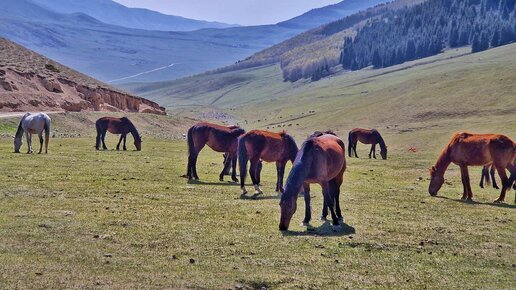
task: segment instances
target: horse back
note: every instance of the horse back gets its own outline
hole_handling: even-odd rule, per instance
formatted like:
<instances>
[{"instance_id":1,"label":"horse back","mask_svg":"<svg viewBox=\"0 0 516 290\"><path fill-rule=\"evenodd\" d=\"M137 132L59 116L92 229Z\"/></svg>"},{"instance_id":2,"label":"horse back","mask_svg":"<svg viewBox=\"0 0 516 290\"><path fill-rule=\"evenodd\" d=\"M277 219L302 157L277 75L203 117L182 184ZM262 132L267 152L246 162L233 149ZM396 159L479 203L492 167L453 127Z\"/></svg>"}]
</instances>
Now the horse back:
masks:
<instances>
[{"instance_id":1,"label":"horse back","mask_svg":"<svg viewBox=\"0 0 516 290\"><path fill-rule=\"evenodd\" d=\"M226 127L221 125L214 124L206 122L202 122L192 126L192 136L195 144L206 144L215 151L220 152L236 152L237 146L238 137L245 132L244 130L237 126Z\"/></svg>"},{"instance_id":2,"label":"horse back","mask_svg":"<svg viewBox=\"0 0 516 290\"><path fill-rule=\"evenodd\" d=\"M448 146L450 152L450 156L453 162L457 164L478 165L484 165L493 162L505 166L514 159L515 151L515 147L513 141L505 135L497 134L476 134L464 132L454 134Z\"/></svg>"},{"instance_id":3,"label":"horse back","mask_svg":"<svg viewBox=\"0 0 516 290\"><path fill-rule=\"evenodd\" d=\"M309 175L308 182L317 183L328 181L338 177L341 177L345 170L346 166L345 153L345 149L343 141L336 136L327 134L313 139L315 143L312 149L312 157L313 159L311 171Z\"/></svg>"}]
</instances>

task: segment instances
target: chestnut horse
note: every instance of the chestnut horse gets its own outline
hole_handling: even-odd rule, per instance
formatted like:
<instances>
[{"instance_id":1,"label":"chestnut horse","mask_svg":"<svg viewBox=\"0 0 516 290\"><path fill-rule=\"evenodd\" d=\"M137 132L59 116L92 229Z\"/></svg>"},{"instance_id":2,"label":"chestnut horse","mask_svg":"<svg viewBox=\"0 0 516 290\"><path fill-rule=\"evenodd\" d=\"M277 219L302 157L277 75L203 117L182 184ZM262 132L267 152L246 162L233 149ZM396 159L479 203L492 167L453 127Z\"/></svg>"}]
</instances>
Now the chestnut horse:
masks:
<instances>
[{"instance_id":1,"label":"chestnut horse","mask_svg":"<svg viewBox=\"0 0 516 290\"><path fill-rule=\"evenodd\" d=\"M310 192L309 184L314 183L320 184L322 188L324 201L322 218L325 219L327 214L327 208L329 208L332 218L334 226L339 226L339 221L343 221L339 200L340 192L340 187L343 182L343 175L346 169L345 150L344 142L339 138L330 132L322 133L316 132L304 142L296 158L292 169L287 179L285 191L281 198L280 205L281 213L279 229L283 231L288 229L291 219L297 208L297 197L303 186L305 201L305 216L303 224L308 226L311 218L310 199Z\"/></svg>"},{"instance_id":2,"label":"chestnut horse","mask_svg":"<svg viewBox=\"0 0 516 290\"><path fill-rule=\"evenodd\" d=\"M196 166L198 156L201 150L207 145L216 152L223 152L228 154L224 156L224 167L219 176L220 181L222 181L227 167L232 166L232 179L234 182L238 182L236 175L236 164L237 160L236 156L238 140L239 136L246 132L241 128L236 126L225 127L225 126L204 122L196 124L189 129L187 134L188 150L189 154L188 159L187 172L185 176L189 179L199 179Z\"/></svg>"},{"instance_id":3,"label":"chestnut horse","mask_svg":"<svg viewBox=\"0 0 516 290\"><path fill-rule=\"evenodd\" d=\"M380 153L383 160L387 159L387 147L382 137L379 132L375 129L369 129L355 128L349 132L348 139L349 143L348 152L349 157L352 157L352 153L354 152L355 157L358 158L356 148L358 141L359 141L365 144L372 144L371 149L369 155L369 159L373 156L376 160L376 154L375 150L376 148L376 144L379 144L380 148Z\"/></svg>"},{"instance_id":4,"label":"chestnut horse","mask_svg":"<svg viewBox=\"0 0 516 290\"><path fill-rule=\"evenodd\" d=\"M245 183L247 168L247 161L251 163L249 172L257 194L264 194L260 187L260 160L268 162L276 162L277 172L276 192L283 192L283 180L286 163L289 161L293 162L298 151L298 148L294 139L289 135L284 132L276 133L259 130L253 130L239 137L238 148L238 153L242 195L247 194Z\"/></svg>"},{"instance_id":5,"label":"chestnut horse","mask_svg":"<svg viewBox=\"0 0 516 290\"><path fill-rule=\"evenodd\" d=\"M438 192L444 182L444 173L452 161L460 167L464 192L463 193L462 199L472 200L473 193L471 189L468 171L468 166L483 166L492 162L498 173L502 182L502 189L499 198L494 202L502 202L505 198L506 190L512 185L506 175L506 168L510 171L512 177L516 172L515 160L516 158L516 145L511 139L506 136L497 134L474 134L462 132L463 133L455 133L448 144L443 150L434 166L430 169L431 177L429 188L430 195L435 196Z\"/></svg>"},{"instance_id":6,"label":"chestnut horse","mask_svg":"<svg viewBox=\"0 0 516 290\"><path fill-rule=\"evenodd\" d=\"M139 133L133 123L126 117L119 118L111 117L104 117L96 120L96 130L97 132L95 149L100 151L100 146L102 142L103 151L108 149L105 143L105 139L107 131L113 134L121 134L120 139L115 150L119 150L121 142L123 141L123 150L126 151L127 149L126 144L127 134L131 133L134 139L134 144L137 151L141 151L141 145L142 141Z\"/></svg>"}]
</instances>

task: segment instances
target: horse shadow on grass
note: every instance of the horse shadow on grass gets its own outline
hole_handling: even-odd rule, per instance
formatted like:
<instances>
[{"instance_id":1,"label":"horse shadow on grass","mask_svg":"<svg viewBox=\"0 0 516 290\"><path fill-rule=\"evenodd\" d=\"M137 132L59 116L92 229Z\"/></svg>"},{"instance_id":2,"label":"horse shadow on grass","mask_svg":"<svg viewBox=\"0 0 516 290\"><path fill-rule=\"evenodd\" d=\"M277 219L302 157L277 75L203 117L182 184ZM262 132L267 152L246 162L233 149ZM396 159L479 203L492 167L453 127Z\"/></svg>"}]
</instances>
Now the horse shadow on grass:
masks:
<instances>
[{"instance_id":1,"label":"horse shadow on grass","mask_svg":"<svg viewBox=\"0 0 516 290\"><path fill-rule=\"evenodd\" d=\"M203 185L222 186L236 186L240 184L237 182L229 181L211 182L204 182L199 180L195 180L191 179L193 180L188 180L187 184Z\"/></svg>"},{"instance_id":2,"label":"horse shadow on grass","mask_svg":"<svg viewBox=\"0 0 516 290\"><path fill-rule=\"evenodd\" d=\"M323 224L318 227L309 228L304 231L292 231L290 230L282 232L282 235L286 237L292 236L329 236L327 237L336 236L344 236L348 235L355 234L355 228L345 223L340 224L339 228L335 228L329 221L325 221Z\"/></svg>"},{"instance_id":3,"label":"horse shadow on grass","mask_svg":"<svg viewBox=\"0 0 516 290\"><path fill-rule=\"evenodd\" d=\"M466 200L450 198L443 196L436 196L436 198L438 198L452 201L470 205L487 205L496 207L505 208L516 209L516 205L509 204L505 203L483 202L474 201L470 200Z\"/></svg>"},{"instance_id":4,"label":"horse shadow on grass","mask_svg":"<svg viewBox=\"0 0 516 290\"><path fill-rule=\"evenodd\" d=\"M275 200L273 199L279 200L281 197L281 195L270 195L260 194L246 195L242 195L241 193L240 198L240 199L245 200Z\"/></svg>"}]
</instances>

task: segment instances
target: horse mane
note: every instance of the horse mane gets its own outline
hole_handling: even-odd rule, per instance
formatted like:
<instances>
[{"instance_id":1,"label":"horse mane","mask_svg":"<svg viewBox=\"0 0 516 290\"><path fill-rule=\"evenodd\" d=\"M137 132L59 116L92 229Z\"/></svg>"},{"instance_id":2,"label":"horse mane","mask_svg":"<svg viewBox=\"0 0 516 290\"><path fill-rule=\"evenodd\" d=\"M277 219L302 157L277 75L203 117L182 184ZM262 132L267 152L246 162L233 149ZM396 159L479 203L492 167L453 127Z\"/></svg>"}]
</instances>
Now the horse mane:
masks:
<instances>
[{"instance_id":1,"label":"horse mane","mask_svg":"<svg viewBox=\"0 0 516 290\"><path fill-rule=\"evenodd\" d=\"M331 130L329 130L324 132L318 131L316 131L309 136L309 138L316 137L320 137L320 136L328 134L331 135L337 136L338 135Z\"/></svg>"},{"instance_id":2,"label":"horse mane","mask_svg":"<svg viewBox=\"0 0 516 290\"><path fill-rule=\"evenodd\" d=\"M315 143L315 138L310 138L304 142L293 164L293 166L289 174L286 182L284 195L282 193L281 200L283 201L293 197L293 196L297 195L300 189L307 177L311 168L311 164L313 159L312 151Z\"/></svg>"},{"instance_id":3,"label":"horse mane","mask_svg":"<svg viewBox=\"0 0 516 290\"><path fill-rule=\"evenodd\" d=\"M430 168L430 173L432 174L444 169L445 170L449 164L450 162L450 155L449 157L451 144L454 144L457 139L454 137L443 149L439 155L439 156L435 164L435 165Z\"/></svg>"},{"instance_id":4,"label":"horse mane","mask_svg":"<svg viewBox=\"0 0 516 290\"><path fill-rule=\"evenodd\" d=\"M15 137L15 139L17 139L22 138L24 131L23 126L23 122L27 117L31 115L31 113L26 113L21 119L19 123Z\"/></svg>"}]
</instances>

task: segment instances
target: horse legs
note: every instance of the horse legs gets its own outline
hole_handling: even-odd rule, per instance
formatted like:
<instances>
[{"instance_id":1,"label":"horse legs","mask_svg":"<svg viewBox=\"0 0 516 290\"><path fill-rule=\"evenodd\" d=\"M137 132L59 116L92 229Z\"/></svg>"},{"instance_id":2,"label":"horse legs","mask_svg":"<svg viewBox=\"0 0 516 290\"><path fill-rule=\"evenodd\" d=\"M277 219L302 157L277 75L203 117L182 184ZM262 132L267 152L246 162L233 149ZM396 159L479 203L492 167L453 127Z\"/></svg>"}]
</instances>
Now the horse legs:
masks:
<instances>
[{"instance_id":1,"label":"horse legs","mask_svg":"<svg viewBox=\"0 0 516 290\"><path fill-rule=\"evenodd\" d=\"M250 175L257 194L263 194L263 192L260 188L259 186L260 184L260 176L257 169L259 161L260 161L259 158L254 158L250 160Z\"/></svg>"},{"instance_id":2,"label":"horse legs","mask_svg":"<svg viewBox=\"0 0 516 290\"><path fill-rule=\"evenodd\" d=\"M276 163L277 171L277 177L276 192L281 194L284 193L283 185L283 181L285 170L286 162L281 161L277 161Z\"/></svg>"},{"instance_id":3,"label":"horse legs","mask_svg":"<svg viewBox=\"0 0 516 290\"><path fill-rule=\"evenodd\" d=\"M479 186L482 188L484 188L484 177L485 179L487 184L490 185L490 181L489 174L488 174L486 166L485 165L482 169L481 173L481 177Z\"/></svg>"},{"instance_id":4,"label":"horse legs","mask_svg":"<svg viewBox=\"0 0 516 290\"><path fill-rule=\"evenodd\" d=\"M333 189L329 182L326 182L322 184L323 193L325 202L330 212L334 226L338 226L339 225L339 221L337 216L335 212L334 202L334 198L332 190Z\"/></svg>"},{"instance_id":5,"label":"horse legs","mask_svg":"<svg viewBox=\"0 0 516 290\"><path fill-rule=\"evenodd\" d=\"M506 193L506 190L513 184L509 185L509 178L508 178L504 167L494 164L499 175L502 183L502 189L499 198L494 201L495 203L499 203L504 201Z\"/></svg>"},{"instance_id":6,"label":"horse legs","mask_svg":"<svg viewBox=\"0 0 516 290\"><path fill-rule=\"evenodd\" d=\"M471 189L469 175L467 165L460 165L461 173L461 177L463 185L464 192L462 198L462 199L466 199L470 201L472 200L472 194L473 196Z\"/></svg>"},{"instance_id":7,"label":"horse legs","mask_svg":"<svg viewBox=\"0 0 516 290\"><path fill-rule=\"evenodd\" d=\"M101 138L103 149L104 150L108 150L108 149L105 143L105 139L106 137L107 131L104 131L102 134Z\"/></svg>"},{"instance_id":8,"label":"horse legs","mask_svg":"<svg viewBox=\"0 0 516 290\"><path fill-rule=\"evenodd\" d=\"M226 173L228 169L232 162L232 158L233 159L231 155L227 155L224 160L224 165L222 170L219 176L219 180L222 181L223 181L224 176Z\"/></svg>"},{"instance_id":9,"label":"horse legs","mask_svg":"<svg viewBox=\"0 0 516 290\"><path fill-rule=\"evenodd\" d=\"M237 156L236 153L231 155L230 156L231 160L231 164L232 170L231 177L233 182L237 182L239 181L236 175L237 160Z\"/></svg>"},{"instance_id":10,"label":"horse legs","mask_svg":"<svg viewBox=\"0 0 516 290\"><path fill-rule=\"evenodd\" d=\"M124 136L125 135L121 134L119 141L116 147L116 150L119 151L120 149L120 145L124 137Z\"/></svg>"},{"instance_id":11,"label":"horse legs","mask_svg":"<svg viewBox=\"0 0 516 290\"><path fill-rule=\"evenodd\" d=\"M127 151L126 142L127 138L127 134L124 134L123 143L123 150L126 151Z\"/></svg>"},{"instance_id":12,"label":"horse legs","mask_svg":"<svg viewBox=\"0 0 516 290\"><path fill-rule=\"evenodd\" d=\"M303 221L303 225L308 227L311 219L311 215L310 196L310 187L308 183L304 183L303 187L304 191L305 209L305 217Z\"/></svg>"},{"instance_id":13,"label":"horse legs","mask_svg":"<svg viewBox=\"0 0 516 290\"><path fill-rule=\"evenodd\" d=\"M33 153L31 140L32 134L31 134L28 132L26 132L26 136L28 149L27 154Z\"/></svg>"},{"instance_id":14,"label":"horse legs","mask_svg":"<svg viewBox=\"0 0 516 290\"><path fill-rule=\"evenodd\" d=\"M493 188L498 189L499 189L499 188L496 182L495 175L495 168L493 165L490 170L490 172ZM487 176L487 171L486 174Z\"/></svg>"},{"instance_id":15,"label":"horse legs","mask_svg":"<svg viewBox=\"0 0 516 290\"><path fill-rule=\"evenodd\" d=\"M359 158L357 154L357 149L356 151L358 140L356 140L353 145L353 150L356 158Z\"/></svg>"},{"instance_id":16,"label":"horse legs","mask_svg":"<svg viewBox=\"0 0 516 290\"><path fill-rule=\"evenodd\" d=\"M40 148L38 154L41 154L42 153L43 143L44 141L43 136L41 131L38 135L40 143Z\"/></svg>"},{"instance_id":17,"label":"horse legs","mask_svg":"<svg viewBox=\"0 0 516 290\"><path fill-rule=\"evenodd\" d=\"M333 188L334 192L335 203L336 209L336 214L339 220L339 221L343 222L344 219L343 218L340 206L340 187L343 181L342 176L337 176L336 178L331 181L330 180L330 184Z\"/></svg>"},{"instance_id":18,"label":"horse legs","mask_svg":"<svg viewBox=\"0 0 516 290\"><path fill-rule=\"evenodd\" d=\"M370 160L371 158L372 155L374 159L376 159L375 150L376 144L373 144L371 147L369 155Z\"/></svg>"}]
</instances>

